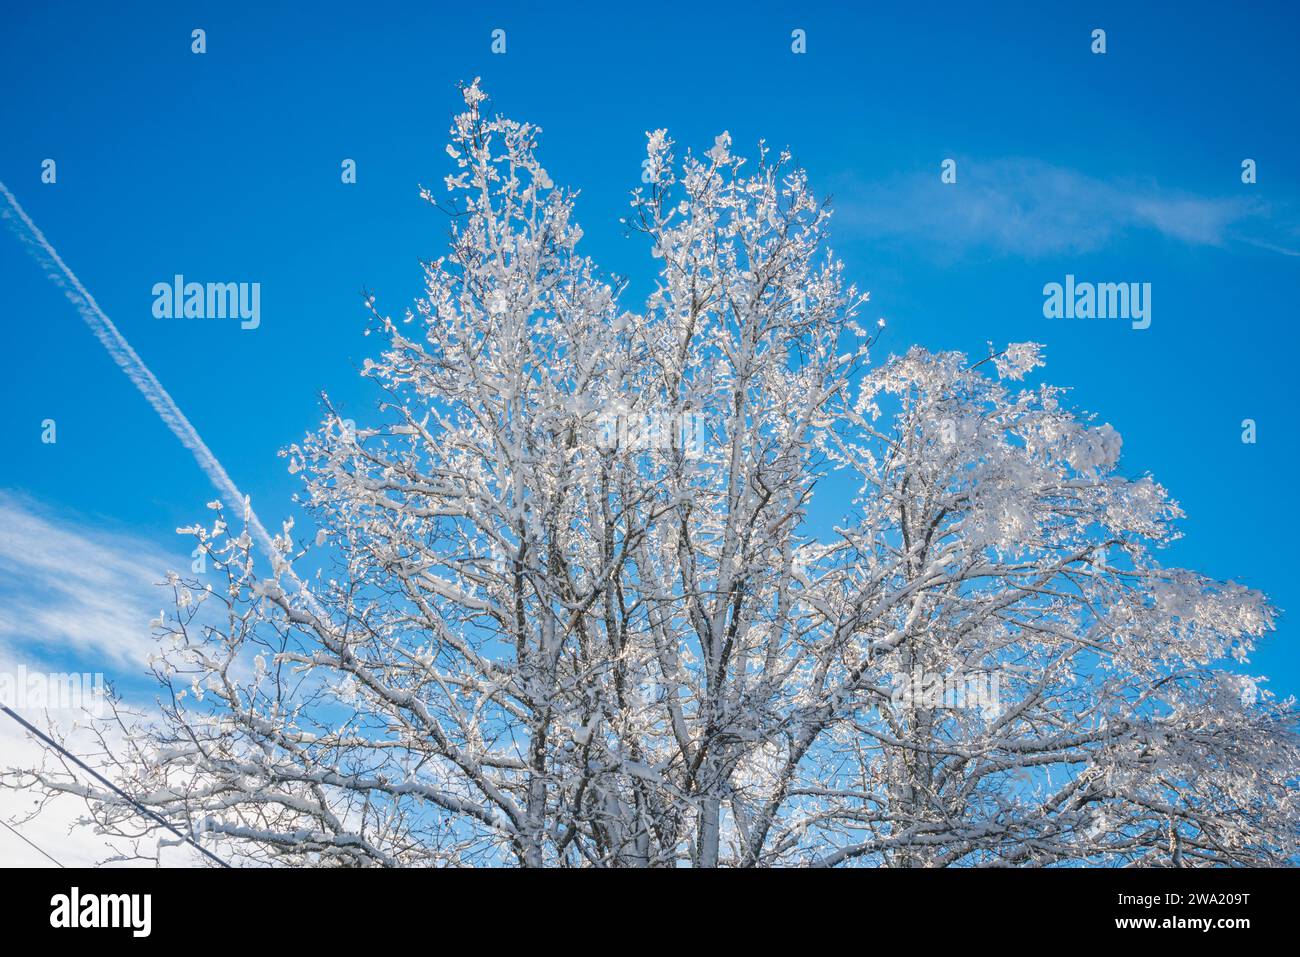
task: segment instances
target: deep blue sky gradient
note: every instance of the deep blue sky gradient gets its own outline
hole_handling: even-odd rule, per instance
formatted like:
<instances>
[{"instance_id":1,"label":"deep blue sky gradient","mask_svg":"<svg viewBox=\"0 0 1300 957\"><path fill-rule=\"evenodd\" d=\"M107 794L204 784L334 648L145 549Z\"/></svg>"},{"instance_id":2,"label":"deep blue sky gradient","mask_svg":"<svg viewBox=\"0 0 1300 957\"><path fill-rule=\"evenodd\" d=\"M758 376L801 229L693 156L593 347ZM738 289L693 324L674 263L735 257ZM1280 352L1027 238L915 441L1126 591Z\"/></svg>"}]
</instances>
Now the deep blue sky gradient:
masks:
<instances>
[{"instance_id":1,"label":"deep blue sky gradient","mask_svg":"<svg viewBox=\"0 0 1300 957\"><path fill-rule=\"evenodd\" d=\"M645 131L665 126L680 145L703 151L727 128L737 154L753 156L757 139L788 146L841 212L832 237L854 280L873 293L867 320L889 317L881 352L921 345L983 353L986 341L1044 341L1048 363L1040 378L1073 388L1073 402L1122 432L1126 472L1152 472L1186 507L1185 536L1166 560L1264 589L1287 614L1254 662L1280 692L1300 692L1294 491L1300 460L1293 393L1300 256L1300 163L1296 10L1290 4L891 4L591 4L121 4L110 8L59 2L8 7L0 16L0 176L176 400L273 530L297 484L275 453L317 423L322 389L364 422L370 395L355 370L377 342L362 337L361 289L374 291L381 309L398 315L421 289L418 262L444 249L446 221L416 196L450 171L443 149L460 82L480 75L498 111L543 126L542 157L554 181L579 188L585 251L632 282L631 309L652 284L654 261L618 224L639 177ZM184 554L174 528L205 518L213 491L200 471L13 237L1 231L0 488L16 490L71 519L145 538ZM1205 243L1182 241L1173 230L1117 226L1098 242L1028 252L907 225L876 229L877 210L898 203L888 184L932 182L934 190L980 188L983 176L1030 161L1134 193L1256 204L1251 215ZM1071 272L1083 279L1153 283L1153 327L1139 333L1120 323L1053 322L1042 318L1042 286ZM153 319L150 288L179 272L197 281L260 281L262 328ZM943 188L937 172L944 157L959 159L959 184ZM40 445L40 420L57 419L59 443ZM40 184L40 161L58 160L58 185ZM1242 158L1258 160L1259 184L1240 183ZM1088 52L1093 27L1107 29L1107 55ZM790 30L807 30L808 54L790 54ZM1241 444L1240 421L1258 420L1259 443ZM339 183L343 158L358 161L358 184ZM208 53L190 53L192 28L207 30ZM507 30L507 55L490 53L490 32Z\"/></svg>"}]
</instances>

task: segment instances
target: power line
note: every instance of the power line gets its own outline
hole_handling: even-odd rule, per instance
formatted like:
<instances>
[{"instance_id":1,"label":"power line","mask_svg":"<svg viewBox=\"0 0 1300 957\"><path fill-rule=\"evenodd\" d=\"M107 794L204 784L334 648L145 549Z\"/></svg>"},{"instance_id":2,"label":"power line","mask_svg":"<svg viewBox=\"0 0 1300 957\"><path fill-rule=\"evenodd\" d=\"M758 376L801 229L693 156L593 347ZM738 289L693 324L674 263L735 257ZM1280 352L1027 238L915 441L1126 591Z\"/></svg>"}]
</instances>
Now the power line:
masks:
<instances>
[{"instance_id":1,"label":"power line","mask_svg":"<svg viewBox=\"0 0 1300 957\"><path fill-rule=\"evenodd\" d=\"M36 727L5 705L0 705L0 710L13 719L46 744L56 750L132 805L144 815L160 824L194 847L201 853L222 867L231 868L229 864L151 810L145 807L102 775L97 772Z\"/></svg>"},{"instance_id":2,"label":"power line","mask_svg":"<svg viewBox=\"0 0 1300 957\"><path fill-rule=\"evenodd\" d=\"M60 868L66 869L64 865L25 836L14 828L0 817L0 824L16 836L45 857L51 861Z\"/></svg>"}]
</instances>

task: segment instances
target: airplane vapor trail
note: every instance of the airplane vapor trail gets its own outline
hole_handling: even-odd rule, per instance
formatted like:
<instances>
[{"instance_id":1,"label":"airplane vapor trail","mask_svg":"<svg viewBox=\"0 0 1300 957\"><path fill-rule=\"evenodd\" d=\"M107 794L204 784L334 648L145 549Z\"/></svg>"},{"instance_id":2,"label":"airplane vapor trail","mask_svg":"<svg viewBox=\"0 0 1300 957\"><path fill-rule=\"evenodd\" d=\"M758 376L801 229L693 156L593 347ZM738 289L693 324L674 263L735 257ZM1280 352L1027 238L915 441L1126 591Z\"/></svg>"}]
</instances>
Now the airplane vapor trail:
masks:
<instances>
[{"instance_id":1,"label":"airplane vapor trail","mask_svg":"<svg viewBox=\"0 0 1300 957\"><path fill-rule=\"evenodd\" d=\"M285 570L315 610L318 606L303 582L283 561L283 557L253 509L249 498L242 493L169 394L123 336L21 206L11 191L0 180L0 190L12 210L0 210L7 222L35 259L44 267L47 276L63 291L114 361L134 384L168 427L191 453L199 466L209 478L228 508L244 515L245 521L255 540L275 568Z\"/></svg>"}]
</instances>

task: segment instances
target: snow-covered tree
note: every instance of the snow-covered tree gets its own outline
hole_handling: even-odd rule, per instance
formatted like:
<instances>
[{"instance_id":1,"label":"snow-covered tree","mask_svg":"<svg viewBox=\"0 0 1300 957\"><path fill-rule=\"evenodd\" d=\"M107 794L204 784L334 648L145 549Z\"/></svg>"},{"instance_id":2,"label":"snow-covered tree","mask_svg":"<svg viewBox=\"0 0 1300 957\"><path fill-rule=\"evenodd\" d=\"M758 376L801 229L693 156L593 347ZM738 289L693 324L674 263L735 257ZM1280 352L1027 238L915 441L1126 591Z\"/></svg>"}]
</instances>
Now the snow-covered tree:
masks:
<instances>
[{"instance_id":1,"label":"snow-covered tree","mask_svg":"<svg viewBox=\"0 0 1300 957\"><path fill-rule=\"evenodd\" d=\"M1119 472L1120 435L1067 410L1061 390L1019 384L1042 361L1036 345L1018 343L978 361L916 349L871 365L873 335L856 322L865 301L825 246L829 213L785 153L744 164L724 132L704 155L676 159L664 131L653 131L628 226L643 235L658 267L656 289L636 311L578 250L572 195L554 185L535 155L537 128L488 115L476 83L451 130L449 200L426 190L424 198L453 214L450 251L425 267L426 294L399 319L367 304L384 349L363 368L385 395L371 423L354 426L329 407L322 428L285 452L316 536L296 544L289 522L269 564L223 515L192 529L216 573L206 581L171 577L175 609L158 621L160 714L119 713L101 727L104 769L142 804L203 834L237 861L335 865L487 864L641 866L1144 864L1281 863L1296 854L1298 760L1293 709L1235 670L1275 619L1260 593L1157 563L1181 513L1157 482ZM53 764L10 774L9 785L82 796L104 830L128 836L148 828L130 805Z\"/></svg>"}]
</instances>

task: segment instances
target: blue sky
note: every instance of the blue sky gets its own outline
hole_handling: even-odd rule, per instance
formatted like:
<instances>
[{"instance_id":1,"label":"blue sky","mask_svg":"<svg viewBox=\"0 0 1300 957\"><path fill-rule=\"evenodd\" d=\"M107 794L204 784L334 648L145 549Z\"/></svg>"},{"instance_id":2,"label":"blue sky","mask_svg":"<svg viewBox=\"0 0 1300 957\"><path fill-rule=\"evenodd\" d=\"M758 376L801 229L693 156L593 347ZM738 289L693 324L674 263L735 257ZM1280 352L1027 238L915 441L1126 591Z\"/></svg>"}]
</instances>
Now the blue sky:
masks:
<instances>
[{"instance_id":1,"label":"blue sky","mask_svg":"<svg viewBox=\"0 0 1300 957\"><path fill-rule=\"evenodd\" d=\"M1186 508L1185 535L1166 561L1264 589L1284 611L1280 630L1253 659L1278 692L1300 693L1294 544L1287 511L1300 457L1292 384L1300 260L1300 165L1296 12L1285 5L1112 4L934 5L849 11L844 4L496 4L440 10L434 4L129 4L111 11L60 2L7 9L0 37L0 175L275 529L297 484L275 453L318 422L321 389L364 422L370 398L355 372L375 341L363 338L362 288L396 314L419 292L419 262L444 248L445 221L417 198L417 185L442 181L446 129L459 104L456 83L480 75L498 110L543 126L542 157L554 181L579 188L585 251L632 282L630 306L651 286L653 262L617 223L639 178L645 131L664 126L681 145L703 150L728 129L738 155L753 155L758 138L790 148L835 205L834 248L888 325L881 351L923 346L983 353L987 340L1046 343L1045 380L1072 387L1073 402L1123 433L1125 470L1154 473ZM188 551L174 529L203 518L214 493L206 478L11 233L0 230L0 288L7 318L0 332L0 517L9 540L0 557L0 658L75 662L135 686L128 653L163 602L147 585ZM151 287L179 273L198 280L261 283L261 327L154 320ZM1152 326L1044 319L1042 287L1071 273L1083 281L1152 283ZM958 184L939 183L943 159L957 159ZM1241 419L1258 421L1258 443L1241 443ZM340 183L342 159L357 160L358 183ZM1092 29L1107 30L1107 54L1090 53ZM1257 160L1258 184L1241 183L1242 159ZM44 418L57 420L57 444L39 442ZM193 28L207 30L207 53L190 53ZM807 54L791 54L790 32L807 31ZM40 183L44 158L57 160L57 184ZM490 53L492 29L506 30L506 55Z\"/></svg>"}]
</instances>

